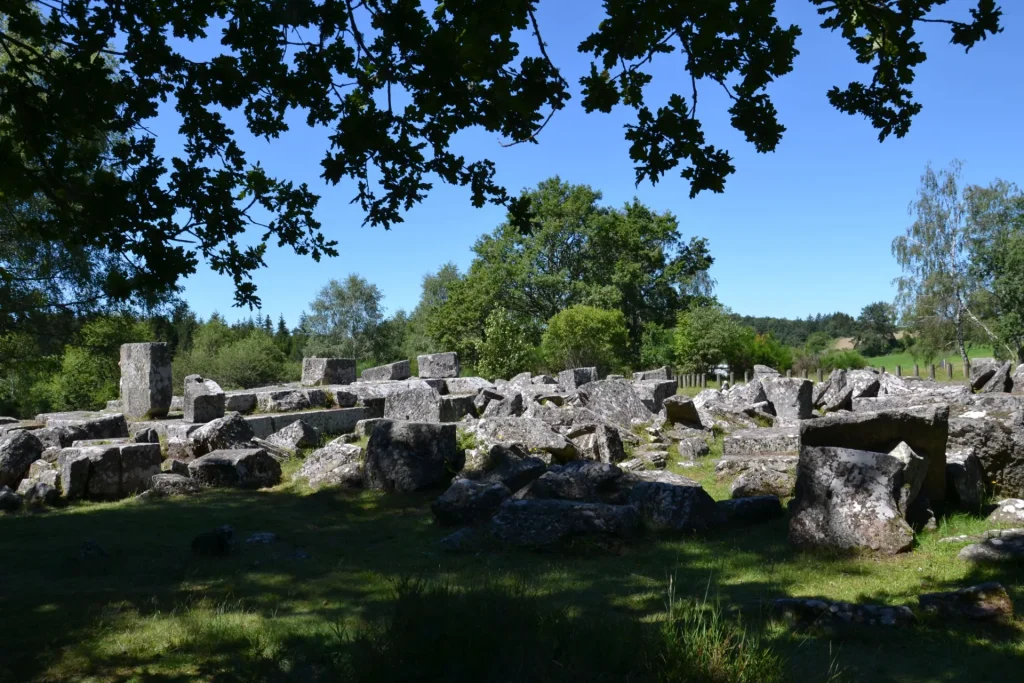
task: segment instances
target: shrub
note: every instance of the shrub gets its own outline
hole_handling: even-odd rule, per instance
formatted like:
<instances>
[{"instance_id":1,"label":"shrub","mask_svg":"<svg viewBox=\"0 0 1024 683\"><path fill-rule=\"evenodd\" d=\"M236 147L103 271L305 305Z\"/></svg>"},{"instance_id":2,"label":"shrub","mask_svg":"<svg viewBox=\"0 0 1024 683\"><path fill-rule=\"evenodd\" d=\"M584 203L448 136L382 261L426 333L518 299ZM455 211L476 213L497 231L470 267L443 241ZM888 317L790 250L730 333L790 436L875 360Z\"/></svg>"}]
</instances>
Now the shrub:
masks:
<instances>
[{"instance_id":1,"label":"shrub","mask_svg":"<svg viewBox=\"0 0 1024 683\"><path fill-rule=\"evenodd\" d=\"M222 349L217 355L215 366L216 372L215 377L227 387L249 388L282 381L285 375L285 359L284 355L269 335L260 331L255 331L243 339L232 343Z\"/></svg>"},{"instance_id":2,"label":"shrub","mask_svg":"<svg viewBox=\"0 0 1024 683\"><path fill-rule=\"evenodd\" d=\"M491 379L500 378L509 378L534 366L536 353L524 324L516 319L505 308L497 308L488 315L485 325L485 339L479 346L479 358L476 370L483 376Z\"/></svg>"},{"instance_id":3,"label":"shrub","mask_svg":"<svg viewBox=\"0 0 1024 683\"><path fill-rule=\"evenodd\" d=\"M749 342L748 354L750 365L764 365L782 371L792 368L794 362L792 350L775 339L770 333L754 335Z\"/></svg>"},{"instance_id":4,"label":"shrub","mask_svg":"<svg viewBox=\"0 0 1024 683\"><path fill-rule=\"evenodd\" d=\"M629 341L625 318L621 311L606 310L584 305L576 305L557 313L549 320L547 329L543 334L541 349L545 360L553 371L569 368L596 366L601 374L624 367Z\"/></svg>"},{"instance_id":5,"label":"shrub","mask_svg":"<svg viewBox=\"0 0 1024 683\"><path fill-rule=\"evenodd\" d=\"M117 363L99 356L87 349L79 347L67 347L62 358L60 371L50 379L46 386L50 405L57 410L93 410L102 408L108 400L116 399L119 394L119 376Z\"/></svg>"},{"instance_id":6,"label":"shrub","mask_svg":"<svg viewBox=\"0 0 1024 683\"><path fill-rule=\"evenodd\" d=\"M819 359L819 365L823 370L830 371L837 369L861 369L867 366L867 361L860 353L854 350L833 350L822 355Z\"/></svg>"}]
</instances>

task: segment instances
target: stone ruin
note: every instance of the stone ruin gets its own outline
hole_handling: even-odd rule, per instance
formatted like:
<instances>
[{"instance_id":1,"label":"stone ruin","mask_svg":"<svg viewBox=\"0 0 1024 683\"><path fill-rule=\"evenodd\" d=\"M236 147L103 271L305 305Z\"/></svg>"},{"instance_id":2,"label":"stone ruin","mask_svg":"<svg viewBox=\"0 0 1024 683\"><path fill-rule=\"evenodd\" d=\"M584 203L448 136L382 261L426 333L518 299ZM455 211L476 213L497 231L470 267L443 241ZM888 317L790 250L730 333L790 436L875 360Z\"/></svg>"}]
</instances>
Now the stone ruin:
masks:
<instances>
[{"instance_id":1,"label":"stone ruin","mask_svg":"<svg viewBox=\"0 0 1024 683\"><path fill-rule=\"evenodd\" d=\"M959 506L976 512L994 491L1006 499L993 521L1024 520L1024 452L1024 367L982 362L972 368L972 386L945 384L869 370L837 371L817 385L758 366L752 381L721 391L708 388L692 399L680 396L669 368L599 379L596 368L572 368L553 376L524 373L505 381L461 376L458 357L452 352L418 357L418 377L412 377L407 359L357 373L353 359L306 358L300 383L225 392L212 378L187 376L180 396L171 396L169 355L164 344L126 344L121 351L121 398L102 411L43 414L27 422L0 417L0 502L7 510L23 505L51 505L75 498L97 500L194 494L211 487L266 487L280 483L282 462L300 449L313 449L297 474L313 488L332 486L402 492L436 489L440 494L432 508L438 523L454 527L443 546L454 551L487 543L539 548L578 535L630 537L646 530L671 533L708 532L725 525L753 523L783 515L782 500L790 500L789 539L795 547L899 553L912 549L915 531L934 523L934 509ZM671 461L678 472L706 457L715 433L725 434L715 476L730 483L732 499L715 502L698 483L665 467ZM978 539L985 547L964 557L1020 559L1023 544Z\"/></svg>"}]
</instances>

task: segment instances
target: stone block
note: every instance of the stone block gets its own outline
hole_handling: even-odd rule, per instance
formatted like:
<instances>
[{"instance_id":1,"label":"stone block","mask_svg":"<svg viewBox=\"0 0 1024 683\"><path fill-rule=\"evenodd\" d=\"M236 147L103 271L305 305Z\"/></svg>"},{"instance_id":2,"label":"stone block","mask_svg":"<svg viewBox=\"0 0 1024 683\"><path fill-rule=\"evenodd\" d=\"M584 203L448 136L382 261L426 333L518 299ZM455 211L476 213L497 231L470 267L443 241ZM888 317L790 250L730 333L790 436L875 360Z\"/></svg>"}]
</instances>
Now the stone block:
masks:
<instances>
[{"instance_id":1,"label":"stone block","mask_svg":"<svg viewBox=\"0 0 1024 683\"><path fill-rule=\"evenodd\" d=\"M190 375L185 378L184 385L184 421L190 423L206 423L224 416L226 402L224 393L220 386L212 380L204 379L198 375Z\"/></svg>"},{"instance_id":2,"label":"stone block","mask_svg":"<svg viewBox=\"0 0 1024 683\"><path fill-rule=\"evenodd\" d=\"M336 384L346 385L356 381L356 364L354 359L346 358L304 358L303 363L301 383L305 386L316 386Z\"/></svg>"},{"instance_id":3,"label":"stone block","mask_svg":"<svg viewBox=\"0 0 1024 683\"><path fill-rule=\"evenodd\" d=\"M597 381L598 377L597 367L587 367L585 368L576 368L564 370L558 373L557 383L560 389L564 391L572 391L585 384Z\"/></svg>"},{"instance_id":4,"label":"stone block","mask_svg":"<svg viewBox=\"0 0 1024 683\"><path fill-rule=\"evenodd\" d=\"M136 418L166 416L170 409L172 396L171 356L167 343L135 343L122 345L120 349L120 378L121 407L125 415Z\"/></svg>"},{"instance_id":5,"label":"stone block","mask_svg":"<svg viewBox=\"0 0 1024 683\"><path fill-rule=\"evenodd\" d=\"M418 368L418 375L420 378L445 379L459 376L460 368L459 360L457 354L452 352L433 354L417 356Z\"/></svg>"},{"instance_id":6,"label":"stone block","mask_svg":"<svg viewBox=\"0 0 1024 683\"><path fill-rule=\"evenodd\" d=\"M362 380L367 381L394 380L403 380L408 379L411 375L410 364L408 360L402 360L396 362L363 370L360 376Z\"/></svg>"}]
</instances>

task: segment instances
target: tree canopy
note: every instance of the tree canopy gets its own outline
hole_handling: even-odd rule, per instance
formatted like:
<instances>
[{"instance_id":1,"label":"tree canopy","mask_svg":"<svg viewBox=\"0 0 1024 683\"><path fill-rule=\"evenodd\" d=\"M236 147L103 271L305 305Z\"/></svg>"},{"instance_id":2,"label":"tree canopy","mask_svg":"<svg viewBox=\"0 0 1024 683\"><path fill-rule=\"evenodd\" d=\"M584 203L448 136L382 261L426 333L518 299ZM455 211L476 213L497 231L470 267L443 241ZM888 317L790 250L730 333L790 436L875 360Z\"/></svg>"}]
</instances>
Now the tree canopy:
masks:
<instances>
[{"instance_id":1,"label":"tree canopy","mask_svg":"<svg viewBox=\"0 0 1024 683\"><path fill-rule=\"evenodd\" d=\"M521 232L508 220L478 240L472 249L476 255L466 276L447 285L445 303L437 308L429 322L431 334L441 347L459 352L468 362L475 362L480 344L486 339L485 322L492 309L503 308L525 328L528 337L537 342L550 318L575 304L622 312L628 332L631 358L638 355L645 324L674 325L676 314L694 298L709 296L713 284L707 272L713 261L704 238L683 238L674 215L656 212L635 200L618 209L600 205L601 193L587 186L573 185L554 177L523 193L535 210L533 229L528 233Z\"/></svg>"},{"instance_id":2,"label":"tree canopy","mask_svg":"<svg viewBox=\"0 0 1024 683\"><path fill-rule=\"evenodd\" d=\"M421 0L310 0L183 3L172 0L5 0L0 5L0 129L0 201L15 206L45 196L48 210L25 217L18 231L66 248L119 255L117 277L103 283L104 295L124 299L140 292L166 292L203 262L234 279L238 305L260 303L250 273L261 266L271 241L317 259L338 253L313 214L319 197L306 185L285 180L250 160L223 112L240 111L248 134L272 140L288 130L287 111L298 110L308 126L329 130L329 144L320 161L327 184L349 183L369 225L389 227L440 182L468 187L473 205L504 204L515 229L531 229L530 197L510 195L496 180L496 165L486 158L466 159L450 143L462 130L483 129L508 145L537 142L546 122L571 99L571 85L549 56L536 11L540 0L425 2ZM784 130L767 90L772 82L792 69L801 27L780 25L775 0L724 2L608 0L600 23L577 47L593 61L580 83L586 112L628 108L634 117L625 130L638 182L677 172L690 183L690 192L720 191L734 169L730 153L708 140L696 107L700 87L725 88L731 122L760 153L776 149ZM905 135L920 107L910 92L916 69L927 58L916 29L928 21L948 24L953 43L966 49L1000 30L1001 12L993 0L978 0L960 17L933 16L946 0L810 0L821 17L821 28L841 33L859 62L870 66L871 80L831 88L827 98L841 111L865 116L882 138ZM147 126L164 101L180 116L183 151L165 158ZM665 105L655 107L646 97L655 62L674 59L681 75ZM245 247L238 239L251 226L259 230L260 242Z\"/></svg>"}]
</instances>

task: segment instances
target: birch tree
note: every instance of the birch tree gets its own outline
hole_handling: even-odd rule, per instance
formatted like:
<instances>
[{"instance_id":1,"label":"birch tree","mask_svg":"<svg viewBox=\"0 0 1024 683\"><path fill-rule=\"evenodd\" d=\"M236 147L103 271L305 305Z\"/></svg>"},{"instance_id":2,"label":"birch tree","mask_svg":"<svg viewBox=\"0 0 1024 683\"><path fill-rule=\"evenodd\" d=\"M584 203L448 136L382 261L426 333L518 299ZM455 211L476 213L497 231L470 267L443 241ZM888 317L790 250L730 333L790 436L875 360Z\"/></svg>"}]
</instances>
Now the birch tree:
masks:
<instances>
[{"instance_id":1,"label":"birch tree","mask_svg":"<svg viewBox=\"0 0 1024 683\"><path fill-rule=\"evenodd\" d=\"M904 235L893 240L891 251L905 273L895 281L898 287L897 303L905 323L919 330L934 330L945 325L951 326L955 347L967 369L970 364L967 347L972 331L976 330L993 343L999 343L999 338L976 311L974 305L985 292L984 284L972 262L975 257L975 247L980 241L981 226L971 210L971 194L976 188L969 186L961 190L962 161L954 160L948 168L937 172L929 165L922 176L916 200L910 204L909 213L916 218Z\"/></svg>"}]
</instances>

